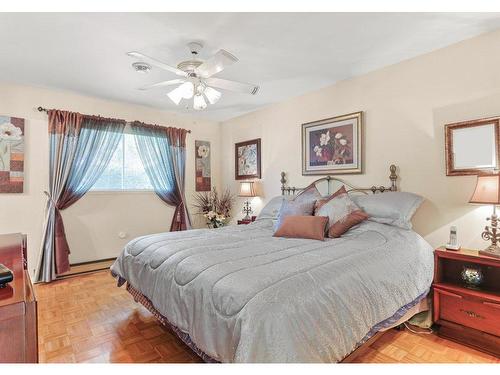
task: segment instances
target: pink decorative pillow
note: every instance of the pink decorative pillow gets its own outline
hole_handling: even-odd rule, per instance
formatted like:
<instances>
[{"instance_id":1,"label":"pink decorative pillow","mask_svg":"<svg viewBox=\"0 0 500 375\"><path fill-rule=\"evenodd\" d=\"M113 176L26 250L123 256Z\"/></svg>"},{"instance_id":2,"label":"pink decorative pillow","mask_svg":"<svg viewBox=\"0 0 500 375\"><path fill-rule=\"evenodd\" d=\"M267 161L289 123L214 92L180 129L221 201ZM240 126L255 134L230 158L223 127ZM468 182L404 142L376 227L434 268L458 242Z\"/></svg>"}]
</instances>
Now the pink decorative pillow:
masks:
<instances>
[{"instance_id":1,"label":"pink decorative pillow","mask_svg":"<svg viewBox=\"0 0 500 375\"><path fill-rule=\"evenodd\" d=\"M314 210L315 212L321 208L321 206L322 206L327 203L332 199L336 197L341 194L347 193L347 192L344 185L341 186L336 192L325 198L317 199L315 205Z\"/></svg>"},{"instance_id":2,"label":"pink decorative pillow","mask_svg":"<svg viewBox=\"0 0 500 375\"><path fill-rule=\"evenodd\" d=\"M350 198L346 192L334 196L336 197L330 199L316 210L315 215L320 217L325 216L329 217L328 232L328 237L335 238L339 237L346 232L352 227L360 223L368 218L368 215L357 206Z\"/></svg>"},{"instance_id":3,"label":"pink decorative pillow","mask_svg":"<svg viewBox=\"0 0 500 375\"><path fill-rule=\"evenodd\" d=\"M350 213L347 217L342 220L338 221L329 227L328 232L328 237L332 238L336 238L340 237L352 227L360 223L368 218L368 216L365 212L361 210L357 210Z\"/></svg>"},{"instance_id":4,"label":"pink decorative pillow","mask_svg":"<svg viewBox=\"0 0 500 375\"><path fill-rule=\"evenodd\" d=\"M324 240L326 227L328 222L328 217L320 216L288 216L283 219L281 224L273 235L275 237L298 238L320 240Z\"/></svg>"}]
</instances>

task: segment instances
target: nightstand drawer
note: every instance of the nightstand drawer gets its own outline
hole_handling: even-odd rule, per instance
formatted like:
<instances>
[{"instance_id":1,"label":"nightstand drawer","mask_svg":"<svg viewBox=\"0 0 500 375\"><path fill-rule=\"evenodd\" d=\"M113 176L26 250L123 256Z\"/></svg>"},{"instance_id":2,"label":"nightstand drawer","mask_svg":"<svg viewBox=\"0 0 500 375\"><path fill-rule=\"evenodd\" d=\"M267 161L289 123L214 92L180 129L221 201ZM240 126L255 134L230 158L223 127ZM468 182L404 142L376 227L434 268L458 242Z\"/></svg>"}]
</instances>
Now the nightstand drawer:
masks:
<instances>
[{"instance_id":1,"label":"nightstand drawer","mask_svg":"<svg viewBox=\"0 0 500 375\"><path fill-rule=\"evenodd\" d=\"M460 293L452 292L436 288L434 289L435 299L439 306L438 319L452 322L498 336L500 336L500 304L478 299L471 299L464 293Z\"/></svg>"}]
</instances>

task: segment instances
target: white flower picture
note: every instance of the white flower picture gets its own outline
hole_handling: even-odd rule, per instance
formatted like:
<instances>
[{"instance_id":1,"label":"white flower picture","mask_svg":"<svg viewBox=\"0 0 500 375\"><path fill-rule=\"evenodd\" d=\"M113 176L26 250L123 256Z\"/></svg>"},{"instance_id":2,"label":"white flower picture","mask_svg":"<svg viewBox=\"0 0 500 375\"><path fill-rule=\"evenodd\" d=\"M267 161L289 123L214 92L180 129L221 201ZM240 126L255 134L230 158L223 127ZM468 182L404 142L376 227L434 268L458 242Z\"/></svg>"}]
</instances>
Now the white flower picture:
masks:
<instances>
[{"instance_id":1,"label":"white flower picture","mask_svg":"<svg viewBox=\"0 0 500 375\"><path fill-rule=\"evenodd\" d=\"M3 122L5 123L0 124L0 140L7 141L21 141L22 131L19 127L14 126L12 123L8 122Z\"/></svg>"}]
</instances>

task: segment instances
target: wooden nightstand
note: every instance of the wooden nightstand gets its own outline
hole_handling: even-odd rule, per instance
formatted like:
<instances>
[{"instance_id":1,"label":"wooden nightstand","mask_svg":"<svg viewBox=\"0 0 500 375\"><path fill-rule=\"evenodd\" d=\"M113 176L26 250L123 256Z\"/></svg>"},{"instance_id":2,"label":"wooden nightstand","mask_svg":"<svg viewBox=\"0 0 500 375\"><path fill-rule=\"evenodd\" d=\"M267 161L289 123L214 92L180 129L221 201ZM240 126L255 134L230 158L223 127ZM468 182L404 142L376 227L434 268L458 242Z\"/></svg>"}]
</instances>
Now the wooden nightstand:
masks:
<instances>
[{"instance_id":1,"label":"wooden nightstand","mask_svg":"<svg viewBox=\"0 0 500 375\"><path fill-rule=\"evenodd\" d=\"M439 325L438 335L495 355L500 357L500 259L480 255L478 251L463 249L456 251L450 251L443 248L439 248L434 251L435 265L433 288L434 294L434 303L433 314L435 323ZM466 287L460 276L464 265L474 265L480 267L485 279L478 289L473 289Z\"/></svg>"},{"instance_id":2,"label":"wooden nightstand","mask_svg":"<svg viewBox=\"0 0 500 375\"><path fill-rule=\"evenodd\" d=\"M249 224L255 221L256 217L257 216L252 216L250 220L238 220L237 223L239 225L244 225Z\"/></svg>"}]
</instances>

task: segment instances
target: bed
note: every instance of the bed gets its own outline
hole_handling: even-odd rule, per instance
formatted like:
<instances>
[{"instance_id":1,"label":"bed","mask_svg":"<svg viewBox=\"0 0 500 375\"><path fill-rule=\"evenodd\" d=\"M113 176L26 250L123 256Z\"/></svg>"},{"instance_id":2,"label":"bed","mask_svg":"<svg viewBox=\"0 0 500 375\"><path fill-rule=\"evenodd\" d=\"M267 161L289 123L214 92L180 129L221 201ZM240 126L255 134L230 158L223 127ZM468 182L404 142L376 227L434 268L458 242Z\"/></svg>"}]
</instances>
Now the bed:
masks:
<instances>
[{"instance_id":1,"label":"bed","mask_svg":"<svg viewBox=\"0 0 500 375\"><path fill-rule=\"evenodd\" d=\"M421 305L430 288L433 270L432 250L429 244L414 231L372 221L365 221L340 238L322 241L273 237L273 219L262 218L251 224L226 227L214 230L205 229L155 234L136 238L127 245L111 268L120 285L126 282L129 292L155 314L162 323L171 327L178 336L206 361L229 362L339 362L379 332L405 319ZM391 188L352 189L357 191L370 190L374 193L394 189L396 179L391 179ZM282 194L293 193L300 189L286 187L282 180Z\"/></svg>"}]
</instances>

